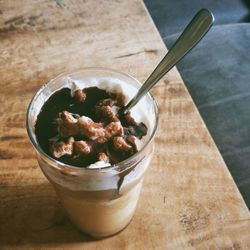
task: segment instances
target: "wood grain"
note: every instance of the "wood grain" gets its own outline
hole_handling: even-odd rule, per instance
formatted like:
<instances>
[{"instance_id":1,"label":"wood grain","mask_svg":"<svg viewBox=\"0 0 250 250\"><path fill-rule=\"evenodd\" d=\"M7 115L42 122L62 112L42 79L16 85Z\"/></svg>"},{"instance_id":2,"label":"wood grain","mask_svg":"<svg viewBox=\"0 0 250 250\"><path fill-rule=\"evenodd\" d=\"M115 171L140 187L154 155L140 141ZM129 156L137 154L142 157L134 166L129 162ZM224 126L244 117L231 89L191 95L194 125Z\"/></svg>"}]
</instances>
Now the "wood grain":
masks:
<instances>
[{"instance_id":1,"label":"wood grain","mask_svg":"<svg viewBox=\"0 0 250 250\"><path fill-rule=\"evenodd\" d=\"M141 1L137 0L122 1L60 0L53 1L49 0L34 1L28 0L0 2L0 135L0 249L250 249L250 217L249 212L197 110L178 72L174 69L154 88L153 93L158 103L160 112L160 122L156 140L156 149L153 161L147 174L138 208L132 222L126 229L116 236L98 241L95 241L80 233L71 225L52 188L38 167L33 150L27 138L25 126L25 115L28 103L38 88L52 77L66 70L73 70L84 67L97 66L109 67L132 75L141 81L145 79L167 51L148 14Z\"/></svg>"}]
</instances>

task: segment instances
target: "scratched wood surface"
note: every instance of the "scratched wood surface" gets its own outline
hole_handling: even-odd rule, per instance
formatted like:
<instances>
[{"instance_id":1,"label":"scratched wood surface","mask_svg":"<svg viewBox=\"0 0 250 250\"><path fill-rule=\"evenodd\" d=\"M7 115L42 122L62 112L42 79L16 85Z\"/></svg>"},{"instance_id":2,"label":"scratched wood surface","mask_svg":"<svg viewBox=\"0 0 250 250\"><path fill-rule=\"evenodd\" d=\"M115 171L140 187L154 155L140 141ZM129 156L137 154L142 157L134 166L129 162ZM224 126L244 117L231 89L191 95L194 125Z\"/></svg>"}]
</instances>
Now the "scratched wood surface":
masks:
<instances>
[{"instance_id":1,"label":"scratched wood surface","mask_svg":"<svg viewBox=\"0 0 250 250\"><path fill-rule=\"evenodd\" d=\"M129 73L143 82L165 53L166 49L149 16L142 3L138 0L118 1L105 1L43 0L39 1L22 0L18 1L0 1L0 170L0 249L162 249L250 249L250 217L249 212L197 110L178 72L174 69L154 88L153 93L159 105L160 115L159 129L157 134L155 155L146 177L140 201L134 218L129 226L117 236L98 241L94 241L79 232L71 225L52 188L41 172L36 162L35 154L27 138L25 126L25 113L30 100L38 88L49 79L63 71L92 66L103 66Z\"/></svg>"}]
</instances>

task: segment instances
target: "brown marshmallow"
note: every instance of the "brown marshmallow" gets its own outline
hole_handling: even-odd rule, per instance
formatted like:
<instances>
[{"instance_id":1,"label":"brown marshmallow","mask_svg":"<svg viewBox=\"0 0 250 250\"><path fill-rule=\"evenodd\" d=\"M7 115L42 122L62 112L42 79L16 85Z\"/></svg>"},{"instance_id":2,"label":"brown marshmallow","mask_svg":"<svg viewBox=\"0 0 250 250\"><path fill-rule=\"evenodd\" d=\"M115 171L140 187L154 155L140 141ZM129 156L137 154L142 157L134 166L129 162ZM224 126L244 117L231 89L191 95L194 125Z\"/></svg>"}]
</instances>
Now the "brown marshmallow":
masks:
<instances>
[{"instance_id":1,"label":"brown marshmallow","mask_svg":"<svg viewBox=\"0 0 250 250\"><path fill-rule=\"evenodd\" d=\"M67 142L59 141L54 141L51 146L51 151L53 155L55 158L59 158L65 155L71 155L73 154L73 150L74 138L72 137L70 137Z\"/></svg>"},{"instance_id":2,"label":"brown marshmallow","mask_svg":"<svg viewBox=\"0 0 250 250\"><path fill-rule=\"evenodd\" d=\"M91 119L85 116L83 116L79 118L78 119L74 118L72 114L66 111L64 111L59 114L59 117L56 121L58 126L58 130L59 134L63 137L73 136L79 134L80 134L86 137L91 140L95 141L95 140L99 143L103 143L108 140L113 136L117 135L121 135L123 133L123 129L121 124L119 120L110 123L106 126L105 126L101 123L97 123L95 122Z\"/></svg>"}]
</instances>

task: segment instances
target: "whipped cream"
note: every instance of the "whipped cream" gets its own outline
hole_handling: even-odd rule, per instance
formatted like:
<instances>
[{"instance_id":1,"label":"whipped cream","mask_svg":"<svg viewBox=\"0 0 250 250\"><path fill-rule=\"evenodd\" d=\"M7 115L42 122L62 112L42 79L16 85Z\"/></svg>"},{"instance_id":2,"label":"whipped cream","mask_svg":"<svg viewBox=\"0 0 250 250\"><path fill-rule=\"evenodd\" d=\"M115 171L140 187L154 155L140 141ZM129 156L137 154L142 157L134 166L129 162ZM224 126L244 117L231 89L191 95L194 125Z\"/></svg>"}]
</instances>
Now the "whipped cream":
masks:
<instances>
[{"instance_id":1,"label":"whipped cream","mask_svg":"<svg viewBox=\"0 0 250 250\"><path fill-rule=\"evenodd\" d=\"M100 168L98 169L102 168L107 167L112 165L109 163L107 163L103 161L98 161L94 163L89 165L88 167L87 165L87 168L92 169L97 169Z\"/></svg>"}]
</instances>

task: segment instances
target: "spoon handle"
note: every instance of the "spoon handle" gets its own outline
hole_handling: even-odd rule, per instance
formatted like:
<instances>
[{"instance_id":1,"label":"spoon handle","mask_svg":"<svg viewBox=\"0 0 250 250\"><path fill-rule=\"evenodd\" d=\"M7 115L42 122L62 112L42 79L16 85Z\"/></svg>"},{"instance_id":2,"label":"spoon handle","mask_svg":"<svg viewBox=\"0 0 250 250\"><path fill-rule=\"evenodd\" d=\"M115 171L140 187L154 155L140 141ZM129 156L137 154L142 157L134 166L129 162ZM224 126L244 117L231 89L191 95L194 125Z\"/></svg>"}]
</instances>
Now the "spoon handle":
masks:
<instances>
[{"instance_id":1,"label":"spoon handle","mask_svg":"<svg viewBox=\"0 0 250 250\"><path fill-rule=\"evenodd\" d=\"M138 102L157 82L173 67L200 41L203 36L208 32L214 21L214 16L209 10L205 9L201 9L194 17L190 22L183 32L165 56L152 73L148 78L140 89L135 97L123 108L122 112L127 113L131 108L135 106Z\"/></svg>"}]
</instances>

